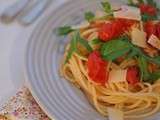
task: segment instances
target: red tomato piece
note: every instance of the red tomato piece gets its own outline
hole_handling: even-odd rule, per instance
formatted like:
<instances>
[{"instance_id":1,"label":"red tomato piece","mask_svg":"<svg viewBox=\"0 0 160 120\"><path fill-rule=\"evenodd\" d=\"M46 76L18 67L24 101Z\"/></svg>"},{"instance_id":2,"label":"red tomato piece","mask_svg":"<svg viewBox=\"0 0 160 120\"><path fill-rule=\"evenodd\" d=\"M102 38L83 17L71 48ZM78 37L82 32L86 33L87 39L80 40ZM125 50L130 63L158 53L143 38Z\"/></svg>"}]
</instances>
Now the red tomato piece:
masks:
<instances>
[{"instance_id":1,"label":"red tomato piece","mask_svg":"<svg viewBox=\"0 0 160 120\"><path fill-rule=\"evenodd\" d=\"M121 35L124 31L124 26L125 22L119 19L117 19L112 23L112 27L113 31L112 29L113 33L113 37L115 38L119 36L120 36L120 33Z\"/></svg>"},{"instance_id":2,"label":"red tomato piece","mask_svg":"<svg viewBox=\"0 0 160 120\"><path fill-rule=\"evenodd\" d=\"M159 21L156 25L156 34L159 39L160 37L160 23Z\"/></svg>"},{"instance_id":3,"label":"red tomato piece","mask_svg":"<svg viewBox=\"0 0 160 120\"><path fill-rule=\"evenodd\" d=\"M103 41L107 41L115 38L121 35L121 34L135 23L136 22L132 20L122 19L116 19L114 20L109 23L107 23L103 24L99 31L99 38Z\"/></svg>"},{"instance_id":4,"label":"red tomato piece","mask_svg":"<svg viewBox=\"0 0 160 120\"><path fill-rule=\"evenodd\" d=\"M129 69L128 67L126 79L127 80L129 84L133 85L137 84L140 80L139 71L137 67L130 67Z\"/></svg>"},{"instance_id":5,"label":"red tomato piece","mask_svg":"<svg viewBox=\"0 0 160 120\"><path fill-rule=\"evenodd\" d=\"M102 85L106 85L104 84L106 83L108 79L108 75L109 73L107 71L107 67L108 63L102 59L100 53L97 51L95 51L93 52L89 55L87 63L88 73L89 77L95 82Z\"/></svg>"},{"instance_id":6,"label":"red tomato piece","mask_svg":"<svg viewBox=\"0 0 160 120\"><path fill-rule=\"evenodd\" d=\"M105 23L107 24L103 24L99 31L99 38L104 41L107 41L113 38L113 32L114 32L112 28L112 23Z\"/></svg>"},{"instance_id":7,"label":"red tomato piece","mask_svg":"<svg viewBox=\"0 0 160 120\"><path fill-rule=\"evenodd\" d=\"M140 4L139 6L142 14L143 13L147 13L148 15L155 16L157 13L157 9L154 7L148 4Z\"/></svg>"},{"instance_id":8,"label":"red tomato piece","mask_svg":"<svg viewBox=\"0 0 160 120\"><path fill-rule=\"evenodd\" d=\"M147 38L149 38L152 34L156 35L156 25L151 21L147 21L149 22L146 22L144 26L144 30L147 34Z\"/></svg>"}]
</instances>

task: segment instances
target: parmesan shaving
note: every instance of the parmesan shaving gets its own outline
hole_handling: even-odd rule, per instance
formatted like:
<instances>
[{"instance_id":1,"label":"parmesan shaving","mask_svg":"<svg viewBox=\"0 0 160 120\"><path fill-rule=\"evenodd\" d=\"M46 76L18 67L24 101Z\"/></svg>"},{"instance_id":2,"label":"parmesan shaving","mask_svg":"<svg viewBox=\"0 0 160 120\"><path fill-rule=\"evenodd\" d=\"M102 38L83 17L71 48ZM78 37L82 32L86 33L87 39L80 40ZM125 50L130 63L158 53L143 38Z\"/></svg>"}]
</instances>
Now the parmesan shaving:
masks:
<instances>
[{"instance_id":1,"label":"parmesan shaving","mask_svg":"<svg viewBox=\"0 0 160 120\"><path fill-rule=\"evenodd\" d=\"M109 117L109 120L124 120L124 116L123 112L119 110L114 108L110 108L108 107L107 109Z\"/></svg>"},{"instance_id":2,"label":"parmesan shaving","mask_svg":"<svg viewBox=\"0 0 160 120\"><path fill-rule=\"evenodd\" d=\"M149 39L148 42L150 45L160 50L160 39L154 35L152 34Z\"/></svg>"},{"instance_id":3,"label":"parmesan shaving","mask_svg":"<svg viewBox=\"0 0 160 120\"><path fill-rule=\"evenodd\" d=\"M114 14L114 17L119 18L131 19L140 21L141 20L140 9L135 7L127 6L121 6L121 10L117 11L116 11L112 14Z\"/></svg>"},{"instance_id":4,"label":"parmesan shaving","mask_svg":"<svg viewBox=\"0 0 160 120\"><path fill-rule=\"evenodd\" d=\"M138 28L132 28L131 34L132 42L133 44L143 48L146 48L147 47L146 38L146 34L144 31L140 31Z\"/></svg>"},{"instance_id":5,"label":"parmesan shaving","mask_svg":"<svg viewBox=\"0 0 160 120\"><path fill-rule=\"evenodd\" d=\"M119 69L120 70L114 70L110 71L109 76L109 82L113 83L120 82L125 82L126 80L127 70L123 70Z\"/></svg>"}]
</instances>

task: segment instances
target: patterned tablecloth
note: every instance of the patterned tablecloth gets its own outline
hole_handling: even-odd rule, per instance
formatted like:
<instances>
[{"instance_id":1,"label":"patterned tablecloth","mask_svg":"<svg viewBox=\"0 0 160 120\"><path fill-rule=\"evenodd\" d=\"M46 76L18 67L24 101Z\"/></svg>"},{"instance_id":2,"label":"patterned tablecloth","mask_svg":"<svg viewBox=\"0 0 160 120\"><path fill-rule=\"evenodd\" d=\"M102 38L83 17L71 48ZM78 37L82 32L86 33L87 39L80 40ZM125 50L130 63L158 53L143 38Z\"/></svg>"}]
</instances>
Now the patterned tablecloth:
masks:
<instances>
[{"instance_id":1,"label":"patterned tablecloth","mask_svg":"<svg viewBox=\"0 0 160 120\"><path fill-rule=\"evenodd\" d=\"M0 112L0 120L50 120L38 105L32 96L28 88L24 86L24 87L21 88L19 92L17 92L15 96L14 96L7 102L6 103L1 109Z\"/></svg>"}]
</instances>

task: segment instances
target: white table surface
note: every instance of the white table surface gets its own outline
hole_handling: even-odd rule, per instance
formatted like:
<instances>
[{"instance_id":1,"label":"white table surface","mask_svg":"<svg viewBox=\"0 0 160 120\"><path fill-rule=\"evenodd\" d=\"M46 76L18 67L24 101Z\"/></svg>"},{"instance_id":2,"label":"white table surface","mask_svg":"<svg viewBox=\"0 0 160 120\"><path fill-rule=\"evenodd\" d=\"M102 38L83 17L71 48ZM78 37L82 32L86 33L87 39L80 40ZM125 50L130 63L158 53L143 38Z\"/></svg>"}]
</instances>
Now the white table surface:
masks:
<instances>
[{"instance_id":1,"label":"white table surface","mask_svg":"<svg viewBox=\"0 0 160 120\"><path fill-rule=\"evenodd\" d=\"M58 7L64 0L54 0L55 5L52 5L52 8L50 6L43 14L35 23L31 25L26 27L19 25L16 21L11 24L5 25L7 24L2 24L0 20L0 106L11 96L23 85L25 80L23 70L24 72L24 58L25 48L31 34L36 25L43 17L46 14L52 9ZM16 1L17 0L0 0L0 14L2 13L4 9Z\"/></svg>"}]
</instances>

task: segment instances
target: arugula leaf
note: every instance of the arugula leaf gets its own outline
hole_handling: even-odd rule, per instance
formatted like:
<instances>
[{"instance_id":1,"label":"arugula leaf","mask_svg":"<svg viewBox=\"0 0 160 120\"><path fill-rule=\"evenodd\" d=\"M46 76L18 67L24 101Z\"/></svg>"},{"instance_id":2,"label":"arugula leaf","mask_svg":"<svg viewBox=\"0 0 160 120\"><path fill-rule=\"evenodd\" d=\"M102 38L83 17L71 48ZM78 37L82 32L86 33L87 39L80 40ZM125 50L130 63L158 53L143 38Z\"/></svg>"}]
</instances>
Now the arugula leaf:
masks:
<instances>
[{"instance_id":1,"label":"arugula leaf","mask_svg":"<svg viewBox=\"0 0 160 120\"><path fill-rule=\"evenodd\" d=\"M129 6L134 7L138 7L138 5L134 4L126 4Z\"/></svg>"},{"instance_id":2,"label":"arugula leaf","mask_svg":"<svg viewBox=\"0 0 160 120\"><path fill-rule=\"evenodd\" d=\"M151 73L150 78L152 81L158 80L160 77L160 71L155 71L157 72Z\"/></svg>"},{"instance_id":3,"label":"arugula leaf","mask_svg":"<svg viewBox=\"0 0 160 120\"><path fill-rule=\"evenodd\" d=\"M94 44L92 45L104 43L99 39L97 38L92 40L88 43L90 44Z\"/></svg>"},{"instance_id":4,"label":"arugula leaf","mask_svg":"<svg viewBox=\"0 0 160 120\"><path fill-rule=\"evenodd\" d=\"M103 1L105 2L101 2L101 4L103 8L106 13L112 13L112 11L111 4L107 1Z\"/></svg>"},{"instance_id":5,"label":"arugula leaf","mask_svg":"<svg viewBox=\"0 0 160 120\"><path fill-rule=\"evenodd\" d=\"M103 44L102 48L101 49L101 53L104 59L109 60L114 60L119 57L127 53L128 53L127 57L125 58L130 58L134 57L137 58L138 64L140 69L141 77L144 82L147 82L152 83L159 78L160 78L160 72L150 73L148 69L148 63L151 62L156 63L154 64L160 65L160 56L152 57L151 57L147 55L138 47L132 44L127 36L123 36L123 37L118 38L114 40L109 41Z\"/></svg>"},{"instance_id":6,"label":"arugula leaf","mask_svg":"<svg viewBox=\"0 0 160 120\"><path fill-rule=\"evenodd\" d=\"M62 36L60 35L66 35L73 31L75 31L69 26L62 26L64 27L59 27L58 30L58 35Z\"/></svg>"},{"instance_id":7,"label":"arugula leaf","mask_svg":"<svg viewBox=\"0 0 160 120\"><path fill-rule=\"evenodd\" d=\"M89 45L87 41L80 37L80 35L79 31L75 31L73 34L71 41L69 50L66 58L65 63L68 62L68 61L71 57L74 52L78 52L77 46L78 44L79 43L85 47L89 52L92 52L93 51L91 46Z\"/></svg>"},{"instance_id":8,"label":"arugula leaf","mask_svg":"<svg viewBox=\"0 0 160 120\"><path fill-rule=\"evenodd\" d=\"M132 0L128 0L128 4L133 4L133 1Z\"/></svg>"},{"instance_id":9,"label":"arugula leaf","mask_svg":"<svg viewBox=\"0 0 160 120\"><path fill-rule=\"evenodd\" d=\"M141 78L142 78L144 82L148 82L152 84L153 83L160 78L160 71L155 71L157 72L150 73L148 69L148 64L147 66L148 62L148 60L144 57L142 56L138 58L138 62L141 73Z\"/></svg>"},{"instance_id":10,"label":"arugula leaf","mask_svg":"<svg viewBox=\"0 0 160 120\"><path fill-rule=\"evenodd\" d=\"M65 62L66 64L71 57L73 53L77 51L78 35L80 33L77 31L75 32L74 32L72 37L69 50L66 58Z\"/></svg>"},{"instance_id":11,"label":"arugula leaf","mask_svg":"<svg viewBox=\"0 0 160 120\"><path fill-rule=\"evenodd\" d=\"M121 38L113 40L107 42L103 45L101 49L101 53L104 59L110 60L112 61L121 56L125 54L131 50L131 48L129 44L126 42L124 40L123 42Z\"/></svg>"},{"instance_id":12,"label":"arugula leaf","mask_svg":"<svg viewBox=\"0 0 160 120\"><path fill-rule=\"evenodd\" d=\"M142 0L138 0L138 4L133 2L133 0L128 0L128 4L129 6L138 7L139 3L140 4L145 2Z\"/></svg>"},{"instance_id":13,"label":"arugula leaf","mask_svg":"<svg viewBox=\"0 0 160 120\"><path fill-rule=\"evenodd\" d=\"M129 57L140 56L144 57L147 61L150 61L156 64L160 65L160 56L152 57L149 56L144 53L140 48L136 46L131 43L128 37L124 36L124 37L120 39L124 41L131 47L130 53L128 55Z\"/></svg>"},{"instance_id":14,"label":"arugula leaf","mask_svg":"<svg viewBox=\"0 0 160 120\"><path fill-rule=\"evenodd\" d=\"M134 57L137 56L137 52L133 50L131 50L126 57L126 59L129 59Z\"/></svg>"},{"instance_id":15,"label":"arugula leaf","mask_svg":"<svg viewBox=\"0 0 160 120\"><path fill-rule=\"evenodd\" d=\"M141 77L145 82L149 80L150 76L150 74L148 70L148 62L144 57L140 56L139 58L138 56L138 63L140 70L141 73Z\"/></svg>"},{"instance_id":16,"label":"arugula leaf","mask_svg":"<svg viewBox=\"0 0 160 120\"><path fill-rule=\"evenodd\" d=\"M91 21L95 18L94 12L93 14L91 11L89 11L85 13L85 19L90 22Z\"/></svg>"},{"instance_id":17,"label":"arugula leaf","mask_svg":"<svg viewBox=\"0 0 160 120\"><path fill-rule=\"evenodd\" d=\"M79 37L78 42L82 45L90 52L94 51L93 50L92 48L87 41L82 38L81 39L79 35Z\"/></svg>"},{"instance_id":18,"label":"arugula leaf","mask_svg":"<svg viewBox=\"0 0 160 120\"><path fill-rule=\"evenodd\" d=\"M139 3L144 3L144 0L138 0Z\"/></svg>"},{"instance_id":19,"label":"arugula leaf","mask_svg":"<svg viewBox=\"0 0 160 120\"><path fill-rule=\"evenodd\" d=\"M153 16L146 14L148 13L143 13L141 16L142 21L147 22L145 21L156 20L159 18L157 16Z\"/></svg>"},{"instance_id":20,"label":"arugula leaf","mask_svg":"<svg viewBox=\"0 0 160 120\"><path fill-rule=\"evenodd\" d=\"M160 56L152 57L148 56L144 54L143 56L149 61L150 61L156 64L160 65Z\"/></svg>"},{"instance_id":21,"label":"arugula leaf","mask_svg":"<svg viewBox=\"0 0 160 120\"><path fill-rule=\"evenodd\" d=\"M128 4L127 5L135 7L137 7L137 5L133 3L133 0L128 0Z\"/></svg>"}]
</instances>

